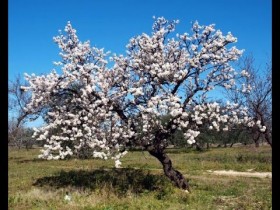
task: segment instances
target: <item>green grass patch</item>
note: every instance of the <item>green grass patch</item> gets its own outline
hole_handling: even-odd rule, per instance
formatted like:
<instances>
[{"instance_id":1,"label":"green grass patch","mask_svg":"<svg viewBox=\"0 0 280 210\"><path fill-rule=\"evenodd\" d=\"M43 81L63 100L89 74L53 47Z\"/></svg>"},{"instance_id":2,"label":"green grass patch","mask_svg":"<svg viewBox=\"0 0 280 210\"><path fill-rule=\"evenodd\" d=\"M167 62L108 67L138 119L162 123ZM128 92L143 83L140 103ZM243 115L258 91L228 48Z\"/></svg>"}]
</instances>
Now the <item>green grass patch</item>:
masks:
<instances>
[{"instance_id":1,"label":"green grass patch","mask_svg":"<svg viewBox=\"0 0 280 210\"><path fill-rule=\"evenodd\" d=\"M9 196L8 201L10 209L32 209L87 210L92 209L96 210L143 209L168 209L172 210L189 209L203 210L222 209L271 209L271 179L267 178L220 176L208 173L207 170L229 170L243 171L252 170L258 172L271 172L271 148L264 146L257 148L247 146L235 148L217 148L199 152L188 149L168 150L169 155L176 169L182 172L189 181L192 192L188 194L172 185L164 175L160 163L146 152L138 151L129 152L122 160L123 169L113 169L114 164L112 160L107 161L96 159L77 160L73 158L68 160L54 161L39 160L37 157L40 149L22 150L9 150ZM67 191L71 196L71 201L64 200Z\"/></svg>"}]
</instances>

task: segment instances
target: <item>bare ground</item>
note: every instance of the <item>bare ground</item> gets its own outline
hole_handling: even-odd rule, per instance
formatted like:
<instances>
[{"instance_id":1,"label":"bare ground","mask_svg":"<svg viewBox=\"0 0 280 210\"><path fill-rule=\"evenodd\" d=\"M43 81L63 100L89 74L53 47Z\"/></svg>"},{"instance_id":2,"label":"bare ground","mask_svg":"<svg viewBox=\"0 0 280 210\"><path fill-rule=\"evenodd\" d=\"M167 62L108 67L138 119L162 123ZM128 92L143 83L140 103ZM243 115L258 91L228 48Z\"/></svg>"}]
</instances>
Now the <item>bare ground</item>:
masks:
<instances>
[{"instance_id":1,"label":"bare ground","mask_svg":"<svg viewBox=\"0 0 280 210\"><path fill-rule=\"evenodd\" d=\"M246 172L240 172L231 170L225 171L227 170L218 170L212 171L213 170L208 170L206 171L212 174L219 175L236 176L243 176L250 177L267 178L272 178L272 173L270 172L250 172L251 171L253 170L251 169L246 170L249 172Z\"/></svg>"}]
</instances>

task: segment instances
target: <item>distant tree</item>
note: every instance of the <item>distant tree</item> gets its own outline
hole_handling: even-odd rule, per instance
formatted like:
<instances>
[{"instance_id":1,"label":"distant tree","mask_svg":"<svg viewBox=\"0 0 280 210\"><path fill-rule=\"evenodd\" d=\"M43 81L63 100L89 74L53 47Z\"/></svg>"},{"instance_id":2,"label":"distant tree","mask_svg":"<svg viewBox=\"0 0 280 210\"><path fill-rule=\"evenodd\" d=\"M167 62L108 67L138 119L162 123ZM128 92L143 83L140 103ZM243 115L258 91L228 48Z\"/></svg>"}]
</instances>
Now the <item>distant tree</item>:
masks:
<instances>
[{"instance_id":1,"label":"distant tree","mask_svg":"<svg viewBox=\"0 0 280 210\"><path fill-rule=\"evenodd\" d=\"M228 90L226 94L228 98L236 103L241 104L247 107L248 109L249 116L253 118L256 122L256 123L250 130L252 138L257 146L259 145L259 141L261 137L265 139L268 144L272 147L272 94L272 69L271 62L268 62L265 67L262 71L254 66L254 57L251 55L249 55L240 60L239 66L243 70L243 74L248 74L249 76L238 81L243 87L251 86L250 94L243 90L236 92L237 91ZM263 128L265 129L258 129Z\"/></svg>"},{"instance_id":2,"label":"distant tree","mask_svg":"<svg viewBox=\"0 0 280 210\"><path fill-rule=\"evenodd\" d=\"M132 38L127 46L127 56L115 55L110 58L112 65L108 65L107 56L103 49L91 48L89 41L81 43L69 21L65 28L66 34L61 34L53 39L61 50L62 61L56 64L61 66L62 74L60 75L54 71L47 75L39 76L25 75L29 85L22 89L32 92L32 100L26 107L26 111L30 113L45 113L46 125L36 130L34 135L37 139L47 141L40 157L47 159L61 159L78 153L84 148L91 148L92 156L106 159L111 158L115 160L115 166L119 167L121 163L119 159L126 154L127 148L140 147L159 160L163 167L165 175L178 187L185 190L189 190L189 184L180 172L173 168L172 161L164 151L170 144L169 138L177 131L181 129L187 142L192 145L200 132L201 125L207 125L208 129L222 130L226 131L236 124L245 124L252 127L255 123L248 117L245 109L234 104L228 104L224 107L220 107L218 103L208 103L206 99L207 94L216 87L229 88L235 88L234 80L243 76L231 67L230 62L235 61L241 56L242 51L233 46L228 46L238 40L230 33L224 35L212 25L202 27L197 21L193 23L190 35L186 33L169 38L178 21L169 21L163 18L157 18L153 25L153 31L151 35L145 34ZM170 115L170 119L163 123L160 117ZM56 127L57 135L50 135L50 131Z\"/></svg>"},{"instance_id":3,"label":"distant tree","mask_svg":"<svg viewBox=\"0 0 280 210\"><path fill-rule=\"evenodd\" d=\"M31 94L22 90L21 87L29 84L26 81L22 82L20 75L17 75L14 80L10 81L9 80L8 95L9 96L8 101L9 117L14 119L16 123L16 127L17 127L23 124L27 121L30 116L31 113L29 113L25 110L25 106L31 101Z\"/></svg>"},{"instance_id":4,"label":"distant tree","mask_svg":"<svg viewBox=\"0 0 280 210\"><path fill-rule=\"evenodd\" d=\"M8 125L8 145L13 145L20 149L22 147L30 148L34 142L32 138L31 132L33 132L31 129L25 128L25 124L28 120L32 120L32 113L25 111L25 107L31 100L31 94L22 90L21 87L29 84L25 81L22 81L20 75L17 75L13 81L9 81L8 93L8 110L9 114Z\"/></svg>"},{"instance_id":5,"label":"distant tree","mask_svg":"<svg viewBox=\"0 0 280 210\"><path fill-rule=\"evenodd\" d=\"M29 149L35 144L35 140L32 138L33 130L30 128L25 128L25 127L21 125L17 125L17 120L13 119L9 119L8 124L8 145L12 147L14 147L18 149L24 148Z\"/></svg>"},{"instance_id":6,"label":"distant tree","mask_svg":"<svg viewBox=\"0 0 280 210\"><path fill-rule=\"evenodd\" d=\"M8 145L10 146L14 146L18 148L19 150L23 145L22 141L23 129L21 126L17 126L17 124L16 120L12 119L9 119L8 124Z\"/></svg>"}]
</instances>

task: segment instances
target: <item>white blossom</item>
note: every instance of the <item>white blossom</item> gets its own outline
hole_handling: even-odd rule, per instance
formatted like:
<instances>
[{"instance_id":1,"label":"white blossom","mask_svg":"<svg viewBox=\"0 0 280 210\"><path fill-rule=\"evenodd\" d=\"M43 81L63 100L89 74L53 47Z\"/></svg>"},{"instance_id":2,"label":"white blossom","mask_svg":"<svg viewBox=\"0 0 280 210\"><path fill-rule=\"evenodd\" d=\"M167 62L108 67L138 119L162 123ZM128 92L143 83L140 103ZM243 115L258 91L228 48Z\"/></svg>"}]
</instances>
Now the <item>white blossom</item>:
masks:
<instances>
[{"instance_id":1,"label":"white blossom","mask_svg":"<svg viewBox=\"0 0 280 210\"><path fill-rule=\"evenodd\" d=\"M60 49L61 61L55 63L61 67L61 75L53 71L47 75L39 76L26 74L25 78L29 83L29 87L20 87L24 91L32 92L31 102L24 108L35 115L46 113L45 117L47 124L35 130L33 137L46 143L39 157L46 159L63 159L69 156L78 154L84 149L90 149L93 157L105 159L112 158L115 162L116 168L121 166L120 160L126 153L127 146L130 141L144 149L158 141L158 147L166 148L170 144L167 140L175 130L182 130L186 141L190 144L195 143L201 128L230 130L233 125L242 123L252 127L254 123L247 115L247 111L229 103L224 107L215 102L210 104L204 96L219 86L248 92L252 87L243 85L239 86L235 81L238 76L249 77L248 73L243 71L239 74L230 66L231 62L236 60L241 56L243 51L238 49L234 46L229 48L228 44L236 42L237 38L230 33L225 36L220 30L216 30L214 24L207 26L200 25L197 21L193 23L190 33L179 34L174 38L169 38L172 34L178 21L169 21L161 17L156 19L151 34L144 33L131 39L128 44L126 55L113 55L108 59L109 52L91 46L89 41L81 42L69 21L66 26L64 32L53 38ZM267 129L263 126L259 129L263 132ZM165 123L161 119L168 117ZM163 136L159 141L159 133ZM71 140L71 144L64 143ZM52 134L55 129L55 135ZM68 147L64 145L73 145Z\"/></svg>"}]
</instances>

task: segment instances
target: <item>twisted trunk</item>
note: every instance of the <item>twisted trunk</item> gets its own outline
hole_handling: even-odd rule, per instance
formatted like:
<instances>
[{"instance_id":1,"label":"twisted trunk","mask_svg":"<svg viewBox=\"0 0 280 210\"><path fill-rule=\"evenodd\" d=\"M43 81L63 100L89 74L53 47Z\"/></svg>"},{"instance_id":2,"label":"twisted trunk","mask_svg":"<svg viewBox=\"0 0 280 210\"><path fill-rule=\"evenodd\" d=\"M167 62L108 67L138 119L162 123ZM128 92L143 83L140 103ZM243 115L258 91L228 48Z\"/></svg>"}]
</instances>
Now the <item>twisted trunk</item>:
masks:
<instances>
[{"instance_id":1,"label":"twisted trunk","mask_svg":"<svg viewBox=\"0 0 280 210\"><path fill-rule=\"evenodd\" d=\"M190 191L188 182L186 180L181 173L173 168L172 163L172 162L168 156L162 151L150 150L149 153L153 156L157 158L161 163L162 164L165 175L179 188L181 189Z\"/></svg>"},{"instance_id":2,"label":"twisted trunk","mask_svg":"<svg viewBox=\"0 0 280 210\"><path fill-rule=\"evenodd\" d=\"M268 132L267 128L264 134L265 138L267 142L271 147L272 149L272 141L271 140L269 130Z\"/></svg>"}]
</instances>

